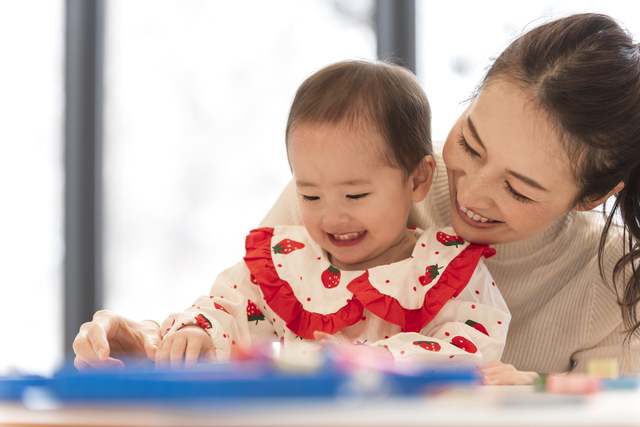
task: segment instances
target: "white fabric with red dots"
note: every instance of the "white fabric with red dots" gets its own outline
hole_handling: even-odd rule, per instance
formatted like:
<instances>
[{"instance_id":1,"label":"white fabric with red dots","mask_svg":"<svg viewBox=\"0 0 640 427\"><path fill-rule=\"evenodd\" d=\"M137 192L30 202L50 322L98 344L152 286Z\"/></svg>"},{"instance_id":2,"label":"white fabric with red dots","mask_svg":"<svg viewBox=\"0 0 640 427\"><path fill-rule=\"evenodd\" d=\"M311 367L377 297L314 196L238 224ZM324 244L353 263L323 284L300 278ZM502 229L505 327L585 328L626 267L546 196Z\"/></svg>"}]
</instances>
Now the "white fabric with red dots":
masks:
<instances>
[{"instance_id":1,"label":"white fabric with red dots","mask_svg":"<svg viewBox=\"0 0 640 427\"><path fill-rule=\"evenodd\" d=\"M505 343L510 314L480 255L491 250L462 242L450 228L413 230L418 239L411 258L391 264L378 266L365 271L341 271L331 265L327 253L312 240L303 226L284 226L253 231L266 232L258 240L263 247L260 268L246 260L221 273L211 287L210 295L201 297L184 312L171 314L162 324L162 330L169 334L188 324L197 324L204 328L212 338L219 361L228 361L235 348L241 349L257 341L279 339L287 356L303 357L319 349L318 343L311 338L313 329L321 329L351 343L386 347L398 362L477 366L491 360L499 360ZM447 281L454 282L462 277L465 283L450 285ZM479 251L475 257L464 258L474 250ZM457 289L453 298L449 296L453 292L451 285ZM425 305L430 305L428 313L424 314Z\"/></svg>"}]
</instances>

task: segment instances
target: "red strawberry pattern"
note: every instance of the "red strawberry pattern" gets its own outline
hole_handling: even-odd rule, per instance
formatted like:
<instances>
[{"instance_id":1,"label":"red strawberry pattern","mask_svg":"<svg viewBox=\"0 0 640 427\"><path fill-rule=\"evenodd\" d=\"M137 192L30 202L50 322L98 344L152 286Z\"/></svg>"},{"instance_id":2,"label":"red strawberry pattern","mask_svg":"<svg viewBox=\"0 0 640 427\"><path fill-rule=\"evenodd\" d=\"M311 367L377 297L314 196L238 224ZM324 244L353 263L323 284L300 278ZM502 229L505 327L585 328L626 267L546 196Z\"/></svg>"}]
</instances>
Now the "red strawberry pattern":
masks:
<instances>
[{"instance_id":1,"label":"red strawberry pattern","mask_svg":"<svg viewBox=\"0 0 640 427\"><path fill-rule=\"evenodd\" d=\"M169 332L172 326L173 327L175 324L175 317L172 322L170 327L166 329L165 334Z\"/></svg>"},{"instance_id":2,"label":"red strawberry pattern","mask_svg":"<svg viewBox=\"0 0 640 427\"><path fill-rule=\"evenodd\" d=\"M264 315L251 300L248 300L247 311L247 317L249 322L251 322L255 320L256 324L257 325L259 321L261 321L265 320L265 316Z\"/></svg>"},{"instance_id":3,"label":"red strawberry pattern","mask_svg":"<svg viewBox=\"0 0 640 427\"><path fill-rule=\"evenodd\" d=\"M296 250L304 248L305 246L303 243L294 241L289 239L284 239L272 247L274 254L288 254Z\"/></svg>"},{"instance_id":4,"label":"red strawberry pattern","mask_svg":"<svg viewBox=\"0 0 640 427\"><path fill-rule=\"evenodd\" d=\"M440 273L439 270L443 268L444 267L439 267L436 263L435 265L431 265L427 267L425 271L425 275L419 277L419 281L423 287L431 283L434 279L438 277Z\"/></svg>"},{"instance_id":5,"label":"red strawberry pattern","mask_svg":"<svg viewBox=\"0 0 640 427\"><path fill-rule=\"evenodd\" d=\"M198 325L204 329L209 329L213 328L211 323L204 315L200 314L199 315L195 317L195 319Z\"/></svg>"},{"instance_id":6,"label":"red strawberry pattern","mask_svg":"<svg viewBox=\"0 0 640 427\"><path fill-rule=\"evenodd\" d=\"M467 325L488 336L490 336L489 335L485 327L481 324L472 320L468 320L464 323Z\"/></svg>"},{"instance_id":7,"label":"red strawberry pattern","mask_svg":"<svg viewBox=\"0 0 640 427\"><path fill-rule=\"evenodd\" d=\"M458 245L461 245L465 243L463 239L457 236L455 236L449 235L441 231L438 231L436 235L436 240L446 246L454 246L458 249Z\"/></svg>"},{"instance_id":8,"label":"red strawberry pattern","mask_svg":"<svg viewBox=\"0 0 640 427\"><path fill-rule=\"evenodd\" d=\"M321 277L322 282L325 288L329 288L328 289L337 287L339 285L341 274L340 270L330 265L326 270L322 272Z\"/></svg>"},{"instance_id":9,"label":"red strawberry pattern","mask_svg":"<svg viewBox=\"0 0 640 427\"><path fill-rule=\"evenodd\" d=\"M214 307L219 310L221 310L228 314L230 314L224 307L219 304L214 302Z\"/></svg>"},{"instance_id":10,"label":"red strawberry pattern","mask_svg":"<svg viewBox=\"0 0 640 427\"><path fill-rule=\"evenodd\" d=\"M441 350L441 346L439 343L432 341L414 341L413 344L422 348L428 351L430 351L437 352Z\"/></svg>"},{"instance_id":11,"label":"red strawberry pattern","mask_svg":"<svg viewBox=\"0 0 640 427\"><path fill-rule=\"evenodd\" d=\"M477 347L471 341L464 337L460 336L456 336L451 339L451 344L467 352L472 354L477 352Z\"/></svg>"}]
</instances>

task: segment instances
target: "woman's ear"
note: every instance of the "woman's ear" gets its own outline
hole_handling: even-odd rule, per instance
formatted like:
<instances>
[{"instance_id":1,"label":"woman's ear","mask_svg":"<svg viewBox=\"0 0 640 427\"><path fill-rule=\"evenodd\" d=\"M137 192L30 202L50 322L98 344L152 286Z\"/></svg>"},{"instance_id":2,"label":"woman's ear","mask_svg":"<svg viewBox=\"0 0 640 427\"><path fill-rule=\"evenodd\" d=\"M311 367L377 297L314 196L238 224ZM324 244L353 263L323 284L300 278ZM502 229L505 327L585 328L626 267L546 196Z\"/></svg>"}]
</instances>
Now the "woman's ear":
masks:
<instances>
[{"instance_id":1,"label":"woman's ear","mask_svg":"<svg viewBox=\"0 0 640 427\"><path fill-rule=\"evenodd\" d=\"M607 199L617 193L623 189L625 185L624 182L620 182L611 191L604 196L596 200L585 203L579 203L578 205L574 206L573 210L580 211L588 211L594 209L599 206L603 204Z\"/></svg>"},{"instance_id":2,"label":"woman's ear","mask_svg":"<svg viewBox=\"0 0 640 427\"><path fill-rule=\"evenodd\" d=\"M409 178L409 184L411 185L412 195L412 201L417 203L421 201L426 197L434 178L436 167L435 161L431 155L427 155L422 160L416 169Z\"/></svg>"}]
</instances>

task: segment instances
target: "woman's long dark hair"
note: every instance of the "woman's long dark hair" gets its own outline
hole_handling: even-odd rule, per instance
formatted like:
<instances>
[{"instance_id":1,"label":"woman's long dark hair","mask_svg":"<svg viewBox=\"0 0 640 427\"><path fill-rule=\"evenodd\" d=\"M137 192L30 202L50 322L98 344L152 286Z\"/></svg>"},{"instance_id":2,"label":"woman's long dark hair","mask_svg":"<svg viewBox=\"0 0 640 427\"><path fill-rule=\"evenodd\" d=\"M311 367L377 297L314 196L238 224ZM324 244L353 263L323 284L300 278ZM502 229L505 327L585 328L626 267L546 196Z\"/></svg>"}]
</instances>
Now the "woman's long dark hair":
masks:
<instances>
[{"instance_id":1,"label":"woman's long dark hair","mask_svg":"<svg viewBox=\"0 0 640 427\"><path fill-rule=\"evenodd\" d=\"M607 238L614 224L614 216L618 211L624 223L624 245L622 258L617 261L611 278L617 293L628 338L640 331L637 309L640 298L640 271L636 268L640 257L640 120L640 53L630 34L609 16L598 14L576 14L552 21L529 31L518 38L498 56L475 93L494 80L504 80L518 85L529 93L533 101L554 120L573 166L573 173L579 186L579 193L575 204L586 206L606 196L622 181L625 186L617 195L602 232L598 254L600 274L608 282L604 269L604 250Z\"/></svg>"}]
</instances>

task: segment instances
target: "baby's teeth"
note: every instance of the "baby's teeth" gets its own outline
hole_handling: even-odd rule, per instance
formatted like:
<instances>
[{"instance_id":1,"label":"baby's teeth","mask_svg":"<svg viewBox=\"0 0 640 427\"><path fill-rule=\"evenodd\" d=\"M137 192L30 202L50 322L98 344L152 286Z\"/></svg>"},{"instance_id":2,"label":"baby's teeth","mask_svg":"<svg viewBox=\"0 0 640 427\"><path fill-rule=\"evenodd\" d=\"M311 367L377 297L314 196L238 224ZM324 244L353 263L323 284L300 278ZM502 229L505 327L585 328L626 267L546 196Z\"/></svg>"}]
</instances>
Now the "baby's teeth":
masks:
<instances>
[{"instance_id":1,"label":"baby's teeth","mask_svg":"<svg viewBox=\"0 0 640 427\"><path fill-rule=\"evenodd\" d=\"M362 233L351 233L347 234L341 235L334 234L334 238L338 240L349 240L357 238Z\"/></svg>"}]
</instances>

